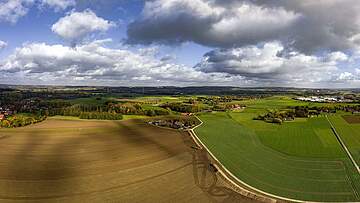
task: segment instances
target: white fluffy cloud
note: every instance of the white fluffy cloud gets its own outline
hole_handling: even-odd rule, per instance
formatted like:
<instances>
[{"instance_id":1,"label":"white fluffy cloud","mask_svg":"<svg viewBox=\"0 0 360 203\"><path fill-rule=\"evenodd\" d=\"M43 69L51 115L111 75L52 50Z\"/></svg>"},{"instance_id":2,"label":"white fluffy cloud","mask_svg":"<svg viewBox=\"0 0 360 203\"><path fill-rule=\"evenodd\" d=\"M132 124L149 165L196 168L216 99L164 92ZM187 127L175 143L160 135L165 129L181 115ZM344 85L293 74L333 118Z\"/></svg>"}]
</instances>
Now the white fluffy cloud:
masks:
<instances>
[{"instance_id":1,"label":"white fluffy cloud","mask_svg":"<svg viewBox=\"0 0 360 203\"><path fill-rule=\"evenodd\" d=\"M88 9L82 12L73 12L62 18L52 26L52 31L58 35L66 40L73 42L81 39L87 35L94 32L104 32L111 28L115 26L115 24L102 18L97 16L93 11Z\"/></svg>"},{"instance_id":2,"label":"white fluffy cloud","mask_svg":"<svg viewBox=\"0 0 360 203\"><path fill-rule=\"evenodd\" d=\"M68 7L72 7L76 5L76 4L75 0L41 0L42 4L42 5L47 6L48 6L55 9L56 10L64 10L68 8Z\"/></svg>"},{"instance_id":3,"label":"white fluffy cloud","mask_svg":"<svg viewBox=\"0 0 360 203\"><path fill-rule=\"evenodd\" d=\"M344 72L340 73L341 74L337 77L337 81L343 81L358 82L360 85L360 70L359 68L355 68L355 71L352 73L348 72Z\"/></svg>"},{"instance_id":4,"label":"white fluffy cloud","mask_svg":"<svg viewBox=\"0 0 360 203\"><path fill-rule=\"evenodd\" d=\"M231 76L225 73L205 73L183 65L175 64L155 58L152 53L141 51L134 52L124 49L111 49L103 45L111 40L99 40L88 44L71 47L60 45L49 45L42 43L38 43L26 44L22 47L17 49L13 54L0 63L1 80L5 80L10 74L13 79L15 76L21 77L26 81L31 81L31 83L59 84L126 85L174 85L211 84L219 85L226 84L235 84L242 85L249 82L238 76Z\"/></svg>"},{"instance_id":5,"label":"white fluffy cloud","mask_svg":"<svg viewBox=\"0 0 360 203\"><path fill-rule=\"evenodd\" d=\"M28 10L29 10L28 6L32 5L34 2L34 0L3 0L5 1L0 1L0 21L8 22L12 23L16 23L18 20L20 18L27 14Z\"/></svg>"},{"instance_id":6,"label":"white fluffy cloud","mask_svg":"<svg viewBox=\"0 0 360 203\"><path fill-rule=\"evenodd\" d=\"M353 71L343 70L338 64L346 62L350 59L345 53L334 52L320 56L311 56L292 51L288 52L280 42L271 42L258 46L247 46L240 48L214 50L205 55L203 61L194 68L173 63L169 60L163 60L155 48L142 49L131 51L126 48L109 48L105 45L113 41L106 39L71 47L58 44L50 45L43 43L30 43L18 48L9 56L0 62L0 82L11 83L18 79L25 83L38 84L63 84L86 85L111 85L115 86L124 85L147 85L151 86L162 85L223 85L246 86L269 86L344 87L353 87L360 84L360 68ZM13 80L8 81L9 77Z\"/></svg>"},{"instance_id":7,"label":"white fluffy cloud","mask_svg":"<svg viewBox=\"0 0 360 203\"><path fill-rule=\"evenodd\" d=\"M47 6L56 10L63 10L69 7L75 6L76 4L75 0L4 0L0 1L0 21L7 22L14 24L15 23L22 17L26 15L31 7L35 5L42 6Z\"/></svg>"},{"instance_id":8,"label":"white fluffy cloud","mask_svg":"<svg viewBox=\"0 0 360 203\"><path fill-rule=\"evenodd\" d=\"M7 43L3 41L0 40L0 50L4 49L7 45Z\"/></svg>"},{"instance_id":9,"label":"white fluffy cloud","mask_svg":"<svg viewBox=\"0 0 360 203\"><path fill-rule=\"evenodd\" d=\"M349 72L344 72L340 74L338 78L338 80L345 81L343 80L347 81L349 80L353 80L357 77L355 75Z\"/></svg>"},{"instance_id":10,"label":"white fluffy cloud","mask_svg":"<svg viewBox=\"0 0 360 203\"><path fill-rule=\"evenodd\" d=\"M234 75L244 76L250 80L255 80L261 83L268 82L275 84L300 84L305 85L313 83L321 83L325 84L332 81L335 75L339 74L341 70L338 65L342 62L345 62L349 57L341 52L334 52L320 56L307 55L293 51L288 52L282 44L278 42L270 42L260 46L247 46L239 48L225 49L217 49L206 54L201 62L195 68L204 72L211 73L215 72L220 73L228 73ZM344 73L342 77L344 80L348 78L348 74Z\"/></svg>"}]
</instances>

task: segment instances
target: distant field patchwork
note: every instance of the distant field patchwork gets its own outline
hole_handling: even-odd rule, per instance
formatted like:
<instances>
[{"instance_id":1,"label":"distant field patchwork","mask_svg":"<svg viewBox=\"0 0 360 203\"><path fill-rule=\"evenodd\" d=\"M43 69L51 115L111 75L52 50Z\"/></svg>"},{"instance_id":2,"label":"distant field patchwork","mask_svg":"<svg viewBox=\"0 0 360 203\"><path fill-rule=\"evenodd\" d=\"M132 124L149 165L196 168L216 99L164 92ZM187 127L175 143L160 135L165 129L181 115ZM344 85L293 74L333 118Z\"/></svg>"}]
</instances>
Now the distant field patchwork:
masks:
<instances>
[{"instance_id":1,"label":"distant field patchwork","mask_svg":"<svg viewBox=\"0 0 360 203\"><path fill-rule=\"evenodd\" d=\"M330 128L329 124L324 117L299 120L281 126L258 121L253 121L254 109L240 113L214 113L201 115L200 119L205 123L195 131L199 137L222 163L227 168L237 177L249 185L269 193L289 198L311 201L359 201L360 186L359 175L355 171L351 163L337 141Z\"/></svg>"}]
</instances>

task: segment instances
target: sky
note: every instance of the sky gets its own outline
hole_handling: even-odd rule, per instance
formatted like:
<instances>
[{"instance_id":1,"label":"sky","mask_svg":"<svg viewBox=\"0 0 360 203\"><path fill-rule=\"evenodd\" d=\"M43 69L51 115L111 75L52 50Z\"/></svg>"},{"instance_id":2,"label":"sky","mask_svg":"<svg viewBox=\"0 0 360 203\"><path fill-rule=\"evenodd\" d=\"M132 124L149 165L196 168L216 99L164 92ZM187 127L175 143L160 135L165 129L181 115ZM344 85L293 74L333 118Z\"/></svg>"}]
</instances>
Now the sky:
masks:
<instances>
[{"instance_id":1,"label":"sky","mask_svg":"<svg viewBox=\"0 0 360 203\"><path fill-rule=\"evenodd\" d=\"M360 11L360 1L355 0L168 0L0 0L0 84L43 85L142 86L230 86L249 87L262 86L321 88L360 88Z\"/></svg>"}]
</instances>

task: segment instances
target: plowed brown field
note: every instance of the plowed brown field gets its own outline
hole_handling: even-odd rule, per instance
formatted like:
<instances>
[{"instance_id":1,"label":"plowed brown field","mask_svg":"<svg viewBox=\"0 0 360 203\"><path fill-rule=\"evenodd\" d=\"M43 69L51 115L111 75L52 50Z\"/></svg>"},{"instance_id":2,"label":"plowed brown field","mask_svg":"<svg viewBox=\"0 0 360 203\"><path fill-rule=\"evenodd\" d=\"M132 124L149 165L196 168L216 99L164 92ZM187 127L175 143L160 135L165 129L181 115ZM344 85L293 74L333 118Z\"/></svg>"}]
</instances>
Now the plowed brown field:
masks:
<instances>
[{"instance_id":1,"label":"plowed brown field","mask_svg":"<svg viewBox=\"0 0 360 203\"><path fill-rule=\"evenodd\" d=\"M359 124L360 122L360 115L347 115L343 116L344 119L347 123L352 124Z\"/></svg>"},{"instance_id":2,"label":"plowed brown field","mask_svg":"<svg viewBox=\"0 0 360 203\"><path fill-rule=\"evenodd\" d=\"M119 122L107 121L80 121L48 120L42 123L29 127L14 129L0 129L0 202L246 202L250 201L231 190L209 169L206 158L197 150L190 147L194 145L188 136L177 131L157 128L140 121L132 120Z\"/></svg>"}]
</instances>

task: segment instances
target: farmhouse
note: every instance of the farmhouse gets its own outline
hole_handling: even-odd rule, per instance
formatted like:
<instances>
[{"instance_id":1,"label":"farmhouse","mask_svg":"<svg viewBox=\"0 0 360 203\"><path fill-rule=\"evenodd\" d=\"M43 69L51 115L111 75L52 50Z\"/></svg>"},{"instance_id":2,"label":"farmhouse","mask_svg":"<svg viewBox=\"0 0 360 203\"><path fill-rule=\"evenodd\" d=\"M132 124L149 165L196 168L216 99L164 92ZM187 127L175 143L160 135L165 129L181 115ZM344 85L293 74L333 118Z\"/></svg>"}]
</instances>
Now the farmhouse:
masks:
<instances>
[{"instance_id":1,"label":"farmhouse","mask_svg":"<svg viewBox=\"0 0 360 203\"><path fill-rule=\"evenodd\" d=\"M232 110L240 110L245 109L245 106L244 106L237 104L233 104L235 105L231 105L228 107Z\"/></svg>"},{"instance_id":2,"label":"farmhouse","mask_svg":"<svg viewBox=\"0 0 360 203\"><path fill-rule=\"evenodd\" d=\"M192 116L194 114L192 113L181 113L182 116Z\"/></svg>"}]
</instances>

